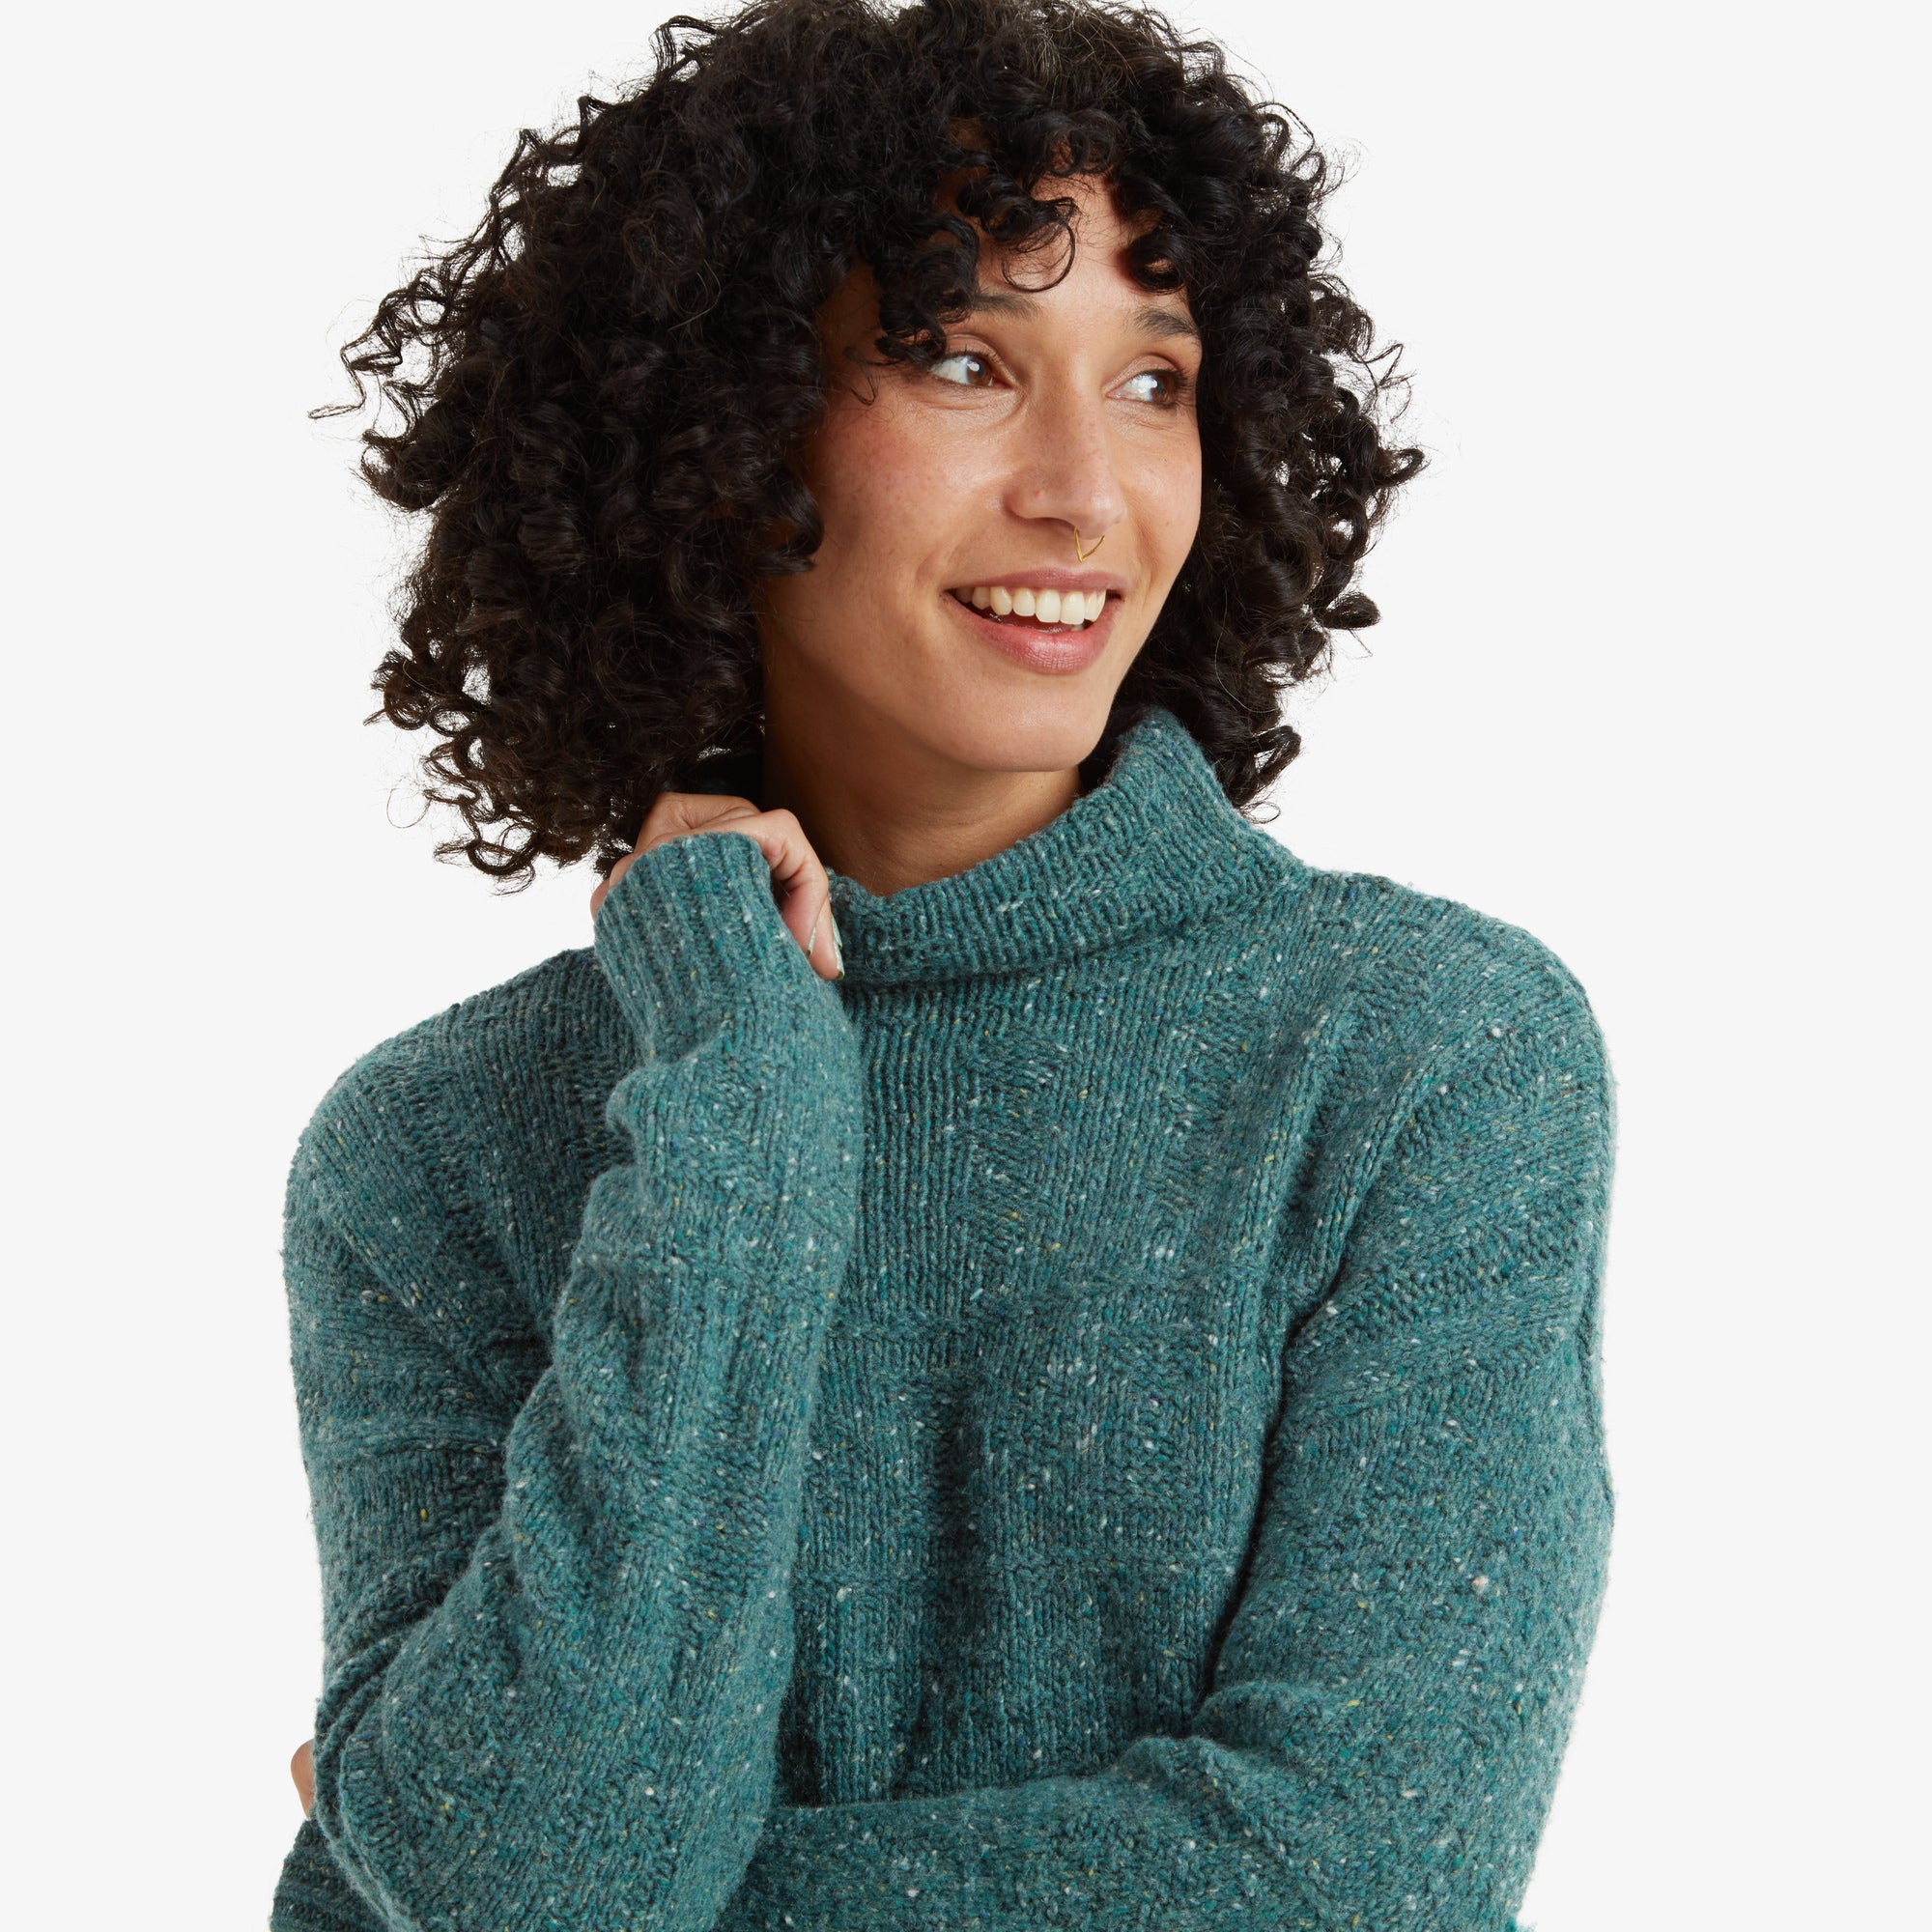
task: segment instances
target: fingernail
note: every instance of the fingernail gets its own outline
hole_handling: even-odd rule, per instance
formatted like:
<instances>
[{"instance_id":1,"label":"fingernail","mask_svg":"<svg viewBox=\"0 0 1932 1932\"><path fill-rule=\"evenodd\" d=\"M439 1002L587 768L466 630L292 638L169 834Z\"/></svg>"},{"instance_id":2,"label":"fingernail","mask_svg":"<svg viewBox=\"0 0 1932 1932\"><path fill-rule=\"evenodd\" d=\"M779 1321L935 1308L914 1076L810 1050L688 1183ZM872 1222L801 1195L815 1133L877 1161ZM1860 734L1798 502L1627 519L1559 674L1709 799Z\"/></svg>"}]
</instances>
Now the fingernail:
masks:
<instances>
[{"instance_id":1,"label":"fingernail","mask_svg":"<svg viewBox=\"0 0 1932 1932\"><path fill-rule=\"evenodd\" d=\"M815 919L808 938L805 949L809 960L812 958L815 952L816 938L819 926L822 922L824 909L822 907L820 917Z\"/></svg>"},{"instance_id":2,"label":"fingernail","mask_svg":"<svg viewBox=\"0 0 1932 1932\"><path fill-rule=\"evenodd\" d=\"M836 921L828 902L825 915L830 923L831 935L834 952L835 978L841 979L845 976L842 960L842 952Z\"/></svg>"}]
</instances>

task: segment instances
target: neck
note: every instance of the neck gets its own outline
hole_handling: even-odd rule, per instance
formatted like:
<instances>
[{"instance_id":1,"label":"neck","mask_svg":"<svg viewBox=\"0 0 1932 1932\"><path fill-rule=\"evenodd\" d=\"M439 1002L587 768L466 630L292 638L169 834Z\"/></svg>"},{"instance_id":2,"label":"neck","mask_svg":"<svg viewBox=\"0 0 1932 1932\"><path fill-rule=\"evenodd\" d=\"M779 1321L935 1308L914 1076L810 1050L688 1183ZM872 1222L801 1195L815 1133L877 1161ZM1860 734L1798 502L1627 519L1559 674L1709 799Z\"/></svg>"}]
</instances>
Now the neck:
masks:
<instances>
[{"instance_id":1,"label":"neck","mask_svg":"<svg viewBox=\"0 0 1932 1932\"><path fill-rule=\"evenodd\" d=\"M828 861L846 973L840 988L858 991L1034 970L1179 932L1280 890L1297 889L1308 870L1296 857L1233 808L1212 766L1181 719L1162 705L1142 702L1079 767L1081 789L1067 807L1003 844L1001 834L956 839L957 852L993 850L956 871L938 870L895 890L875 892L844 867L850 856ZM692 789L781 803L785 786L762 783L762 744L700 761L688 777ZM864 790L840 786L836 798L876 801L889 822L901 802L868 775ZM856 754L828 737L848 770Z\"/></svg>"},{"instance_id":2,"label":"neck","mask_svg":"<svg viewBox=\"0 0 1932 1932\"><path fill-rule=\"evenodd\" d=\"M768 686L759 806L792 810L823 863L881 897L962 873L1052 823L1081 795L1079 767L1048 771L989 770L960 764L882 722L870 730L842 697L837 708Z\"/></svg>"}]
</instances>

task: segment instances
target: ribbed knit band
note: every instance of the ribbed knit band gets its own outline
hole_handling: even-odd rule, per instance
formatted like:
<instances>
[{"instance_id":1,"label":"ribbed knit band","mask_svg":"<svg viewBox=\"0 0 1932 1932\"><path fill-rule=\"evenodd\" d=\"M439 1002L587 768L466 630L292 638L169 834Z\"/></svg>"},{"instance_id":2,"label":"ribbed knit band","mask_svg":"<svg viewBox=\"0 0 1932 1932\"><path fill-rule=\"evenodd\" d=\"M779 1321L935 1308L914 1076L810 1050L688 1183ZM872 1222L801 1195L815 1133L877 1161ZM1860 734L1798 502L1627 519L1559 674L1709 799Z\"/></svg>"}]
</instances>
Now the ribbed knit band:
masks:
<instances>
[{"instance_id":1,"label":"ribbed knit band","mask_svg":"<svg viewBox=\"0 0 1932 1932\"><path fill-rule=\"evenodd\" d=\"M783 987L806 993L823 984L781 917L771 892L769 863L756 843L745 834L720 832L688 835L656 846L632 864L605 899L597 917L594 947L599 965L647 1050L655 1057L675 1057L707 1034L745 997L781 998Z\"/></svg>"},{"instance_id":2,"label":"ribbed knit band","mask_svg":"<svg viewBox=\"0 0 1932 1932\"><path fill-rule=\"evenodd\" d=\"M274 1932L381 1932L381 1923L365 1901L347 1886L325 1842L320 1826L312 1816L305 1818L284 1861L273 1897L271 1922Z\"/></svg>"}]
</instances>

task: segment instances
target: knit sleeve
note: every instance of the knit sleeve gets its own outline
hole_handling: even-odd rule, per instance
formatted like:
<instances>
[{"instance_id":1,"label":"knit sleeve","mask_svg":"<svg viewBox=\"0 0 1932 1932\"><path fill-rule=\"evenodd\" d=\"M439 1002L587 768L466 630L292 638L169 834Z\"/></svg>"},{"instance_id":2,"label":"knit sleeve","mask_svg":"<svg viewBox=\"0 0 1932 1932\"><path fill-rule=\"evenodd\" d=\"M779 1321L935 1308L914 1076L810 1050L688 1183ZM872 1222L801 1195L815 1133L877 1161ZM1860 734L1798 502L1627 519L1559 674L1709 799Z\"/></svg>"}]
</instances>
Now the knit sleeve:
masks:
<instances>
[{"instance_id":1,"label":"knit sleeve","mask_svg":"<svg viewBox=\"0 0 1932 1932\"><path fill-rule=\"evenodd\" d=\"M720 1932L1022 1932L1023 1927L1291 1928L1293 1932L1511 1932L1548 1808L1604 1590L1613 1505L1599 1419L1596 1319L1613 1154L1613 1092L1595 1023L1575 984L1547 974L1518 1001L1485 990L1484 1011L1514 1016L1417 1068L1390 1116L1319 1305L1292 1330L1250 1556L1205 1697L1179 1734L1144 1735L1093 1773L906 1800L776 1808Z\"/></svg>"},{"instance_id":2,"label":"knit sleeve","mask_svg":"<svg viewBox=\"0 0 1932 1932\"><path fill-rule=\"evenodd\" d=\"M635 1030L637 1061L612 1091L607 1113L626 1156L594 1180L553 1318L549 1362L514 1407L472 1323L477 1218L447 1199L428 1142L453 1129L428 1072L394 1054L351 1073L315 1117L290 1179L285 1259L299 1426L322 1560L326 1669L315 1729L315 1811L277 1891L273 1927L488 1928L709 1927L738 1885L765 1816L776 1773L776 1728L792 1655L791 1577L814 1381L855 1214L860 1123L856 1048L835 989L818 979L775 912L763 854L744 837L712 833L655 847L611 892L597 920L596 954Z\"/></svg>"}]
</instances>

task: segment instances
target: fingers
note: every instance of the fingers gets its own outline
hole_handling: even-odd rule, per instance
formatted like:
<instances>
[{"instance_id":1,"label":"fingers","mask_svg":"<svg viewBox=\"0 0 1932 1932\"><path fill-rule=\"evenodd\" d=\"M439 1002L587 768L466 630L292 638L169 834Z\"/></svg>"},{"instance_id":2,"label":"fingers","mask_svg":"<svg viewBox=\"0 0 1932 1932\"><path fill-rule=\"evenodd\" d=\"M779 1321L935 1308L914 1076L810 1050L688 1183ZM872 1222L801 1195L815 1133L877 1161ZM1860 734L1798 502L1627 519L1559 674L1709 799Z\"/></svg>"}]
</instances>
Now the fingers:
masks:
<instances>
[{"instance_id":1,"label":"fingers","mask_svg":"<svg viewBox=\"0 0 1932 1932\"><path fill-rule=\"evenodd\" d=\"M720 820L717 829L753 838L769 863L781 917L822 978L835 979L842 976L835 924L831 915L829 876L793 812L781 809Z\"/></svg>"},{"instance_id":2,"label":"fingers","mask_svg":"<svg viewBox=\"0 0 1932 1932\"><path fill-rule=\"evenodd\" d=\"M305 1815L312 1816L314 1805L314 1790L312 1740L306 1740L298 1747L292 1759L290 1768Z\"/></svg>"},{"instance_id":3,"label":"fingers","mask_svg":"<svg viewBox=\"0 0 1932 1932\"><path fill-rule=\"evenodd\" d=\"M785 808L763 811L750 800L730 795L665 793L654 803L635 846L591 895L592 917L631 864L657 845L679 837L726 832L751 838L767 860L781 919L820 976L833 980L843 976L836 925L831 910L829 876L795 814Z\"/></svg>"}]
</instances>

